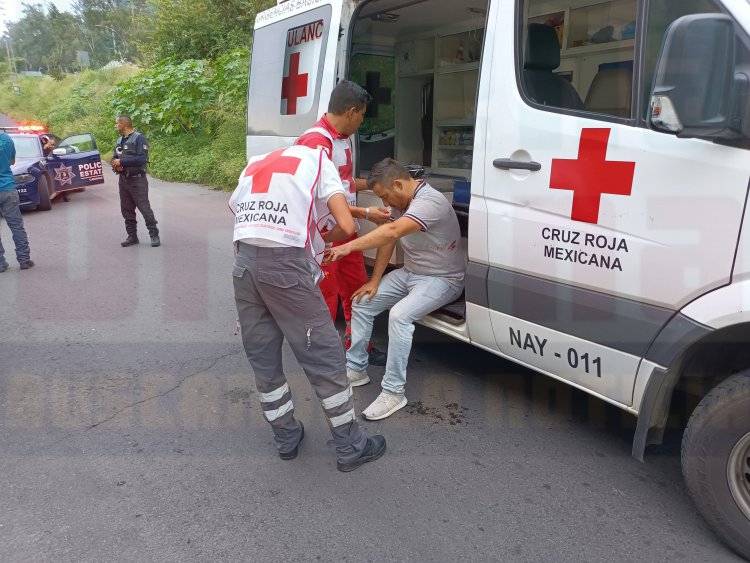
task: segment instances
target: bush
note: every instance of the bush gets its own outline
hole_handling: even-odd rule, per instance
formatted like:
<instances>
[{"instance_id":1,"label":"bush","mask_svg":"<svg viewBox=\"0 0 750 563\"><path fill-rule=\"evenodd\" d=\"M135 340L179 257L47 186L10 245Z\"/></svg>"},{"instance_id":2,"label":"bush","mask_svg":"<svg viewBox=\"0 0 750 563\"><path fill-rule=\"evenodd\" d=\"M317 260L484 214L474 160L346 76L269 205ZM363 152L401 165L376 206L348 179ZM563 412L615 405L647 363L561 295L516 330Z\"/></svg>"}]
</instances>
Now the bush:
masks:
<instances>
[{"instance_id":1,"label":"bush","mask_svg":"<svg viewBox=\"0 0 750 563\"><path fill-rule=\"evenodd\" d=\"M0 92L0 108L17 120L45 121L52 132L62 136L78 132L92 132L105 159L109 157L117 137L113 121L119 113L130 115L136 128L148 136L150 147L150 172L156 177L171 181L194 182L225 189L235 188L238 176L245 165L246 105L249 51L235 50L222 56L214 62L190 60L179 63L168 60L140 72L134 67L122 67L111 70L90 71L64 76L59 82L49 78L21 80L21 95L14 95L11 90Z\"/></svg>"}]
</instances>

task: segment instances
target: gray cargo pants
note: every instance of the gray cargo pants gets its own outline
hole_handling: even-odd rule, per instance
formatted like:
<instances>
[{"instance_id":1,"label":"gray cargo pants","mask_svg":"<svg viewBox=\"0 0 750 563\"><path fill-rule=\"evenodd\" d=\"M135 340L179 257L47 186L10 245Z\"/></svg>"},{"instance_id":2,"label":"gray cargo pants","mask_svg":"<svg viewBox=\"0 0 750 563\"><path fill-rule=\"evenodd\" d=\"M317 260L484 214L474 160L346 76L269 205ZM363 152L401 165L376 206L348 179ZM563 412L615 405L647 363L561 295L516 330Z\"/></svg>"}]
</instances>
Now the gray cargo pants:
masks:
<instances>
[{"instance_id":1,"label":"gray cargo pants","mask_svg":"<svg viewBox=\"0 0 750 563\"><path fill-rule=\"evenodd\" d=\"M282 342L286 339L321 403L332 434L339 461L348 462L358 458L366 445L366 438L356 421L351 388L346 373L345 357L342 344L321 293L314 284L312 271L303 248L263 248L239 243L233 271L234 290L245 352L255 374L257 390L264 415L273 429L277 449L284 454L296 448L301 436L301 426L295 418L291 394L282 366Z\"/></svg>"}]
</instances>

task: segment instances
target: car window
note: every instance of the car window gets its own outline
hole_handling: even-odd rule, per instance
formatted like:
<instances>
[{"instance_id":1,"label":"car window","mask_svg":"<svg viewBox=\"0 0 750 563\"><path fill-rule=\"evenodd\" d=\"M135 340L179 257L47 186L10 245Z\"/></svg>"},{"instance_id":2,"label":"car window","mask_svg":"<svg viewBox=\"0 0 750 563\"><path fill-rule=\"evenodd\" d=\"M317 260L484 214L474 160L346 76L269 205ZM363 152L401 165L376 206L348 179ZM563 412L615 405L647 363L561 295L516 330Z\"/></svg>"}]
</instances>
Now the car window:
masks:
<instances>
[{"instance_id":1,"label":"car window","mask_svg":"<svg viewBox=\"0 0 750 563\"><path fill-rule=\"evenodd\" d=\"M58 143L58 148L64 148L69 149L68 152L82 152L96 150L96 145L92 135L87 133L88 134L78 134L67 137Z\"/></svg>"},{"instance_id":2,"label":"car window","mask_svg":"<svg viewBox=\"0 0 750 563\"><path fill-rule=\"evenodd\" d=\"M632 113L633 63L635 57L637 10L637 0L613 0L574 7L569 7L570 0L525 0L520 14L524 14L517 40L521 58L519 72L519 82L523 93L529 102L551 108L586 111L621 118L630 118Z\"/></svg>"},{"instance_id":3,"label":"car window","mask_svg":"<svg viewBox=\"0 0 750 563\"><path fill-rule=\"evenodd\" d=\"M42 156L40 143L36 136L30 135L10 135L14 143L16 151L16 158L33 158Z\"/></svg>"}]
</instances>

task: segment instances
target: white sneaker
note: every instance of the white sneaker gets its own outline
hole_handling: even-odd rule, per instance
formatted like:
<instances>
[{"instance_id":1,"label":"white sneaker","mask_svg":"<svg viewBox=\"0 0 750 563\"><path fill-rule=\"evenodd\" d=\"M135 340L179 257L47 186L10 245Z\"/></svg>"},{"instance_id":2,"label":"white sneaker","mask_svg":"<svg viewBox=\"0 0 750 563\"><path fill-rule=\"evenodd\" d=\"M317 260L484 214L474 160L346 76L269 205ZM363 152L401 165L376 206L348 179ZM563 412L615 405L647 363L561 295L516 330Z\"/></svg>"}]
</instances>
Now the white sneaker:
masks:
<instances>
[{"instance_id":1,"label":"white sneaker","mask_svg":"<svg viewBox=\"0 0 750 563\"><path fill-rule=\"evenodd\" d=\"M394 394L384 391L366 408L362 412L362 416L368 420L378 420L383 419L391 415L400 409L407 405L407 399L404 394Z\"/></svg>"},{"instance_id":2,"label":"white sneaker","mask_svg":"<svg viewBox=\"0 0 750 563\"><path fill-rule=\"evenodd\" d=\"M370 379L366 371L367 370L359 371L347 367L347 376L349 380L352 387L361 386L366 384L370 382Z\"/></svg>"}]
</instances>

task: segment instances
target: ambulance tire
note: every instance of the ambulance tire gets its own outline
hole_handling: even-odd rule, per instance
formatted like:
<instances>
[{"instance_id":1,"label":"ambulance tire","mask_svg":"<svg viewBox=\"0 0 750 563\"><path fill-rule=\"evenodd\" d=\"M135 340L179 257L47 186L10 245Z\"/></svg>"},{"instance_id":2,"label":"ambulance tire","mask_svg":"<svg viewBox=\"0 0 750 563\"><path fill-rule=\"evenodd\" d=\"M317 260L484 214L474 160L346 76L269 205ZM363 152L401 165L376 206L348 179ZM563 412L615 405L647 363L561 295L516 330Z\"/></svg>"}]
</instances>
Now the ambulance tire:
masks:
<instances>
[{"instance_id":1,"label":"ambulance tire","mask_svg":"<svg viewBox=\"0 0 750 563\"><path fill-rule=\"evenodd\" d=\"M730 377L714 388L703 398L691 416L683 436L681 454L683 473L691 497L712 529L737 553L750 560L750 369Z\"/></svg>"},{"instance_id":2,"label":"ambulance tire","mask_svg":"<svg viewBox=\"0 0 750 563\"><path fill-rule=\"evenodd\" d=\"M49 184L48 180L46 176L43 175L39 177L38 186L39 202L36 208L38 210L45 211L49 211L51 208L51 200L49 190Z\"/></svg>"}]
</instances>

